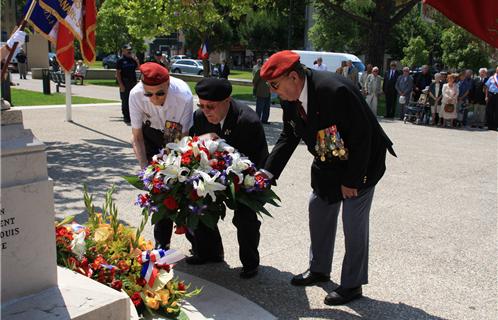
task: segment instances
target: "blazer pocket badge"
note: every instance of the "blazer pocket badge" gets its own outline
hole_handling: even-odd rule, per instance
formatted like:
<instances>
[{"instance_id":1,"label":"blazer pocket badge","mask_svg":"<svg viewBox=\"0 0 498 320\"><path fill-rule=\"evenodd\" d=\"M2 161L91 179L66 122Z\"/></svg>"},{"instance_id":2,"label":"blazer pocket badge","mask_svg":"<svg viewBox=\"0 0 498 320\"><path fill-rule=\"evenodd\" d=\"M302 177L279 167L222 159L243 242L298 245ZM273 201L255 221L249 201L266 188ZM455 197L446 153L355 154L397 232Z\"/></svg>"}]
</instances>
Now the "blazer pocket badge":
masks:
<instances>
[{"instance_id":1,"label":"blazer pocket badge","mask_svg":"<svg viewBox=\"0 0 498 320\"><path fill-rule=\"evenodd\" d=\"M182 136L182 126L180 123L166 120L165 125L164 134L164 138L165 144L166 144L170 142L174 142L175 143L181 140Z\"/></svg>"},{"instance_id":2,"label":"blazer pocket badge","mask_svg":"<svg viewBox=\"0 0 498 320\"><path fill-rule=\"evenodd\" d=\"M348 149L344 146L344 142L341 137L335 125L330 126L330 127L317 131L315 150L317 153L317 157L323 162L327 160L331 160L335 157L337 157L341 160L348 160Z\"/></svg>"}]
</instances>

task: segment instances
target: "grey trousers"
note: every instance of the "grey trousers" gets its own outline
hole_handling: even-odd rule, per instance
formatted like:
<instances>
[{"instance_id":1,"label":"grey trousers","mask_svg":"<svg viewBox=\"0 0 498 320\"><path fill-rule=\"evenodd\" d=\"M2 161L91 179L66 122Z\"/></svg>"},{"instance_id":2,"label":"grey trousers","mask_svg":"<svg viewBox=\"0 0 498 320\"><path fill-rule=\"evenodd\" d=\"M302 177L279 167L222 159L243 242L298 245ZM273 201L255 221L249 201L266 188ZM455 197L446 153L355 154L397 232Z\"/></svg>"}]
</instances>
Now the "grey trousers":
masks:
<instances>
[{"instance_id":1,"label":"grey trousers","mask_svg":"<svg viewBox=\"0 0 498 320\"><path fill-rule=\"evenodd\" d=\"M339 210L342 202L343 208L342 217L345 242L345 254L342 267L341 276L341 286L348 288L354 288L368 283L369 216L369 212L371 207L375 187L371 187L360 191L356 198L348 199L331 204L321 198L312 191L309 201L309 223L311 239L310 260L310 271L322 273L328 275L331 271Z\"/></svg>"}]
</instances>

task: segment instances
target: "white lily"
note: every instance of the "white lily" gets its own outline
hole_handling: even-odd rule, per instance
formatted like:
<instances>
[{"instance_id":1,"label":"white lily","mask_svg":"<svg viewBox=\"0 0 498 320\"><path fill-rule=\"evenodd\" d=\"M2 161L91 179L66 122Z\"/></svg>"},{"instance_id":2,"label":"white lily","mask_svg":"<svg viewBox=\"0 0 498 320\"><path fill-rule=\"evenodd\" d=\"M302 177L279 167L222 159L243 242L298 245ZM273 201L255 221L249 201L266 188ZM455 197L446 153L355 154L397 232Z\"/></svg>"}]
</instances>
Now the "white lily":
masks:
<instances>
[{"instance_id":1,"label":"white lily","mask_svg":"<svg viewBox=\"0 0 498 320\"><path fill-rule=\"evenodd\" d=\"M207 173L197 170L196 169L195 174L199 174L202 178L197 181L193 181L193 186L197 193L198 197L205 197L209 194L214 203L216 199L215 191L221 191L226 189L226 186L222 184L215 181L219 176L221 172L218 172L212 177L207 174Z\"/></svg>"},{"instance_id":2,"label":"white lily","mask_svg":"<svg viewBox=\"0 0 498 320\"><path fill-rule=\"evenodd\" d=\"M249 168L252 163L248 158L244 157L243 157L238 153L234 153L231 155L232 159L232 163L227 169L227 174L231 172L238 176L239 180L238 180L240 185L243 182L244 178L242 172L247 169Z\"/></svg>"},{"instance_id":3,"label":"white lily","mask_svg":"<svg viewBox=\"0 0 498 320\"><path fill-rule=\"evenodd\" d=\"M254 187L254 185L256 181L254 177L250 175L246 175L246 177L244 179L244 186L245 188L249 188Z\"/></svg>"},{"instance_id":4,"label":"white lily","mask_svg":"<svg viewBox=\"0 0 498 320\"><path fill-rule=\"evenodd\" d=\"M202 171L207 173L212 170L212 168L210 164L210 160L208 158L207 154L204 152L200 152L200 156L199 168L196 170Z\"/></svg>"},{"instance_id":5,"label":"white lily","mask_svg":"<svg viewBox=\"0 0 498 320\"><path fill-rule=\"evenodd\" d=\"M166 146L168 149L183 153L189 150L190 148L188 145L188 144L192 138L190 136L186 136L182 138L179 143L168 143Z\"/></svg>"},{"instance_id":6,"label":"white lily","mask_svg":"<svg viewBox=\"0 0 498 320\"><path fill-rule=\"evenodd\" d=\"M156 174L164 175L164 183L168 184L171 180L173 183L176 179L180 182L184 182L187 178L188 174L190 173L190 169L181 166L181 157L173 155L173 153L169 153L164 159L163 157L164 161L165 168L161 170Z\"/></svg>"},{"instance_id":7,"label":"white lily","mask_svg":"<svg viewBox=\"0 0 498 320\"><path fill-rule=\"evenodd\" d=\"M153 161L158 162L163 159L164 153L164 149L161 149L160 153L153 156L152 159Z\"/></svg>"}]
</instances>

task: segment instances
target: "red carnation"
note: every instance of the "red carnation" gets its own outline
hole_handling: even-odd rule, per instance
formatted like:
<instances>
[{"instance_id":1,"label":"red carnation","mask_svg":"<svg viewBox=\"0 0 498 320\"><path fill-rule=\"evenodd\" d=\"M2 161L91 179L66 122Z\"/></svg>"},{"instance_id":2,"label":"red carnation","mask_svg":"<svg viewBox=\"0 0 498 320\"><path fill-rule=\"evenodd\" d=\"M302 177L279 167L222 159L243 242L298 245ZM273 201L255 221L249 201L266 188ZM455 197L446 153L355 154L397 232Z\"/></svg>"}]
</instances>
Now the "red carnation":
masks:
<instances>
[{"instance_id":1,"label":"red carnation","mask_svg":"<svg viewBox=\"0 0 498 320\"><path fill-rule=\"evenodd\" d=\"M114 280L113 282L112 280L111 287L114 289L118 291L120 291L122 287L122 281L120 280Z\"/></svg>"},{"instance_id":2,"label":"red carnation","mask_svg":"<svg viewBox=\"0 0 498 320\"><path fill-rule=\"evenodd\" d=\"M178 203L174 197L170 195L171 196L166 197L166 198L163 202L164 205L167 209L172 210L176 210L178 207Z\"/></svg>"},{"instance_id":3,"label":"red carnation","mask_svg":"<svg viewBox=\"0 0 498 320\"><path fill-rule=\"evenodd\" d=\"M139 292L135 292L131 297L131 299L134 305L137 307L142 303L142 299L141 296Z\"/></svg>"},{"instance_id":4,"label":"red carnation","mask_svg":"<svg viewBox=\"0 0 498 320\"><path fill-rule=\"evenodd\" d=\"M187 232L187 228L184 226L176 226L175 234L185 234Z\"/></svg>"},{"instance_id":5,"label":"red carnation","mask_svg":"<svg viewBox=\"0 0 498 320\"><path fill-rule=\"evenodd\" d=\"M181 291L185 291L186 289L186 287L184 283L183 282L179 282L178 285L178 290Z\"/></svg>"},{"instance_id":6,"label":"red carnation","mask_svg":"<svg viewBox=\"0 0 498 320\"><path fill-rule=\"evenodd\" d=\"M138 285L142 287L146 285L146 283L147 283L145 279L141 277L142 278L138 278L136 282Z\"/></svg>"}]
</instances>

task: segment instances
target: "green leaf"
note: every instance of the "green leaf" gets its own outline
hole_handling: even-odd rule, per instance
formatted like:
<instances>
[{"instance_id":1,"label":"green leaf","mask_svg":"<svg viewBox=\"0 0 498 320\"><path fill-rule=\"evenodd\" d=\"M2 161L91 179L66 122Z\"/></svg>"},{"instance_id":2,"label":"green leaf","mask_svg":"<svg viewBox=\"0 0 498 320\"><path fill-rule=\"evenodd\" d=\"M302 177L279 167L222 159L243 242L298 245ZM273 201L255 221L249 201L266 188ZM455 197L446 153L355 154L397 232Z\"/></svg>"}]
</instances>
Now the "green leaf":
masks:
<instances>
[{"instance_id":1,"label":"green leaf","mask_svg":"<svg viewBox=\"0 0 498 320\"><path fill-rule=\"evenodd\" d=\"M137 176L123 176L123 177L125 180L136 188L142 190L144 190L144 185L140 178Z\"/></svg>"},{"instance_id":2,"label":"green leaf","mask_svg":"<svg viewBox=\"0 0 498 320\"><path fill-rule=\"evenodd\" d=\"M200 221L210 228L214 230L218 222L218 216L214 214L205 214L200 216Z\"/></svg>"},{"instance_id":3,"label":"green leaf","mask_svg":"<svg viewBox=\"0 0 498 320\"><path fill-rule=\"evenodd\" d=\"M160 211L156 212L152 215L151 222L152 225L156 224L159 221L165 216L165 211L163 210L158 210Z\"/></svg>"}]
</instances>

